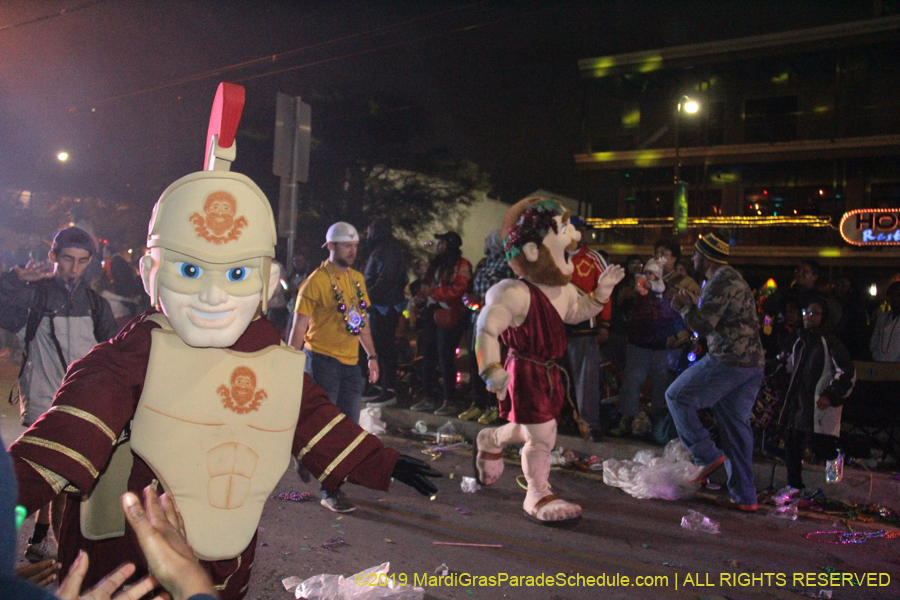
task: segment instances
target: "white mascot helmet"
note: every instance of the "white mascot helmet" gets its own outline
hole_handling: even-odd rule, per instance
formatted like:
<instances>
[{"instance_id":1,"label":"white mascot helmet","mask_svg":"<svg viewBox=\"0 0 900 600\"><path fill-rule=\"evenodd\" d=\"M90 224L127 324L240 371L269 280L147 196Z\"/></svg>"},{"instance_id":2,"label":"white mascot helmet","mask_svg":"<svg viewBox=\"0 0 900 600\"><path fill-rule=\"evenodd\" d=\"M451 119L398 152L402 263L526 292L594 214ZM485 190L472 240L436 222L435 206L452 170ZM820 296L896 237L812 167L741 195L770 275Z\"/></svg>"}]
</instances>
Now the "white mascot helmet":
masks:
<instances>
[{"instance_id":1,"label":"white mascot helmet","mask_svg":"<svg viewBox=\"0 0 900 600\"><path fill-rule=\"evenodd\" d=\"M220 83L213 106L207 144L206 170L189 174L172 183L162 194L152 210L146 247L161 249L161 259L165 261L165 250L170 250L211 263L222 264L256 258L260 260L258 273L262 280L262 311L267 309L270 266L275 253L277 234L271 205L259 187L246 176L228 171L236 153L234 138L244 102L244 87L228 83ZM154 273L148 291L155 306L158 298L157 281Z\"/></svg>"}]
</instances>

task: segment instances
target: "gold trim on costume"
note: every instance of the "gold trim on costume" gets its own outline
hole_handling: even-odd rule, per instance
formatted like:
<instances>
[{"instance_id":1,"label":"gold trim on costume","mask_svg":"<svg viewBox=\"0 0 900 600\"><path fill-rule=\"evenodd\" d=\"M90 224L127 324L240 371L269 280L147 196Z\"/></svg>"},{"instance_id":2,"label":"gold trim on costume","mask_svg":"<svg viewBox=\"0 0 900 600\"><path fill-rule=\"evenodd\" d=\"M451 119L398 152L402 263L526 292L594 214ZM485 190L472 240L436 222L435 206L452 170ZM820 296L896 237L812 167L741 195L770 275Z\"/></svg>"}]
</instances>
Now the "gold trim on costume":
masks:
<instances>
[{"instance_id":1,"label":"gold trim on costume","mask_svg":"<svg viewBox=\"0 0 900 600\"><path fill-rule=\"evenodd\" d=\"M320 483L329 476L332 471L359 445L368 434L367 432L363 431L357 437L354 441L341 452L324 471L318 479Z\"/></svg>"},{"instance_id":2,"label":"gold trim on costume","mask_svg":"<svg viewBox=\"0 0 900 600\"><path fill-rule=\"evenodd\" d=\"M94 425L104 433L112 442L116 442L118 437L105 423L96 416L88 412L78 408L66 405L54 405L50 410L64 413L72 415L82 419Z\"/></svg>"},{"instance_id":3,"label":"gold trim on costume","mask_svg":"<svg viewBox=\"0 0 900 600\"><path fill-rule=\"evenodd\" d=\"M58 443L31 436L21 436L18 441L22 443L27 443L35 445L59 452L64 455L77 462L87 469L95 480L99 474L92 464L82 454L78 453L73 450Z\"/></svg>"},{"instance_id":4,"label":"gold trim on costume","mask_svg":"<svg viewBox=\"0 0 900 600\"><path fill-rule=\"evenodd\" d=\"M215 584L214 588L219 591L223 590L227 587L228 583L233 575L239 571L241 567L241 555L237 555L237 564L236 568L225 580L222 584L216 585Z\"/></svg>"},{"instance_id":5,"label":"gold trim on costume","mask_svg":"<svg viewBox=\"0 0 900 600\"><path fill-rule=\"evenodd\" d=\"M298 453L297 458L299 460L315 446L328 432L336 426L339 421L346 417L341 413L336 416L310 440L310 442Z\"/></svg>"},{"instance_id":6,"label":"gold trim on costume","mask_svg":"<svg viewBox=\"0 0 900 600\"><path fill-rule=\"evenodd\" d=\"M27 463L51 486L55 494L61 493L69 483L66 479L60 476L54 472L46 468L27 459L22 459Z\"/></svg>"}]
</instances>

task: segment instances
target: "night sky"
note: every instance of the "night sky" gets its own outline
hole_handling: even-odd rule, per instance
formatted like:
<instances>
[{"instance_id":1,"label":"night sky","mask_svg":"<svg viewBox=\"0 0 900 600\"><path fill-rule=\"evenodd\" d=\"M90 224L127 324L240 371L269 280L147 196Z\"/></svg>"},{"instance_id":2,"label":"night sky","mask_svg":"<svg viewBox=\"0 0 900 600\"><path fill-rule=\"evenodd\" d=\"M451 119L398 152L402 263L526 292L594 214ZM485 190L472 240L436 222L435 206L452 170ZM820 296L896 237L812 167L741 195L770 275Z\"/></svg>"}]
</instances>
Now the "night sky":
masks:
<instances>
[{"instance_id":1,"label":"night sky","mask_svg":"<svg viewBox=\"0 0 900 600\"><path fill-rule=\"evenodd\" d=\"M454 157L471 159L492 176L493 196L512 202L538 187L577 197L579 184L571 155L581 150L579 129L582 85L576 62L582 58L816 26L872 17L877 2L809 0L534 2L375 1L285 2L235 2L194 0L0 2L0 194L22 189L110 198L146 213L161 191L176 178L202 167L208 114L219 80L244 84L248 93L234 170L252 175L269 194L277 198L277 182L271 175L271 145L276 91L301 96L312 105L314 139L334 141L344 134L363 105L383 116L390 125L367 143L389 146L395 125L423 148L442 148ZM69 151L71 160L62 166L54 158L59 150ZM310 177L324 170L314 150Z\"/></svg>"}]
</instances>

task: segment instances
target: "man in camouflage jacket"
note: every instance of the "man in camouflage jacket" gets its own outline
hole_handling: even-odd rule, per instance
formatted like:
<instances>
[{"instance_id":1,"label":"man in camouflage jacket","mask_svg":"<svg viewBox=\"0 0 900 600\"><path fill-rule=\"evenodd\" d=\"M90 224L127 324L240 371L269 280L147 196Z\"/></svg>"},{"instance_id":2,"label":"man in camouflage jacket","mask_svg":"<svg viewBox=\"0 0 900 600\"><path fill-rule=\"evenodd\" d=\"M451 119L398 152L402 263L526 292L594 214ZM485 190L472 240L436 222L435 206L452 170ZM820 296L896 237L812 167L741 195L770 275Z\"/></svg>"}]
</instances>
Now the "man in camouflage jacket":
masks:
<instances>
[{"instance_id":1,"label":"man in camouflage jacket","mask_svg":"<svg viewBox=\"0 0 900 600\"><path fill-rule=\"evenodd\" d=\"M738 272L727 264L729 244L714 234L707 234L695 244L693 263L698 273L704 274L707 281L699 296L687 290L682 290L672 299L672 307L679 311L690 329L707 338L708 354L674 381L667 391L666 400L681 440L691 452L698 470L692 480L700 481L724 464L726 468L731 499L723 505L750 512L757 510L757 497L753 479L752 458L753 437L749 419L763 376L764 354L758 331L758 319L751 289ZM713 412L721 434L722 450L717 447L710 433L698 418L697 409L710 408Z\"/></svg>"}]
</instances>

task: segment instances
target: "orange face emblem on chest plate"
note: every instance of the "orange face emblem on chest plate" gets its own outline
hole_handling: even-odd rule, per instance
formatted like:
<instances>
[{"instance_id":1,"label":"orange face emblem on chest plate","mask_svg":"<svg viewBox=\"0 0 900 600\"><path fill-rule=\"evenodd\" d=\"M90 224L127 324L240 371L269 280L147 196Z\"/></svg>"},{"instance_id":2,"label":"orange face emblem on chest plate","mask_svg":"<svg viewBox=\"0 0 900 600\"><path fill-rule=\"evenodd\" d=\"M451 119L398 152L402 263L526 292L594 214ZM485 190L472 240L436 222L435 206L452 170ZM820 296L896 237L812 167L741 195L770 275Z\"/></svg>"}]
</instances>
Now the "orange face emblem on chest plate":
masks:
<instances>
[{"instance_id":1,"label":"orange face emblem on chest plate","mask_svg":"<svg viewBox=\"0 0 900 600\"><path fill-rule=\"evenodd\" d=\"M268 397L264 389L256 390L257 380L255 372L249 367L239 366L232 371L230 378L230 387L224 384L220 385L216 390L220 397L225 408L239 414L245 414L259 409L262 401Z\"/></svg>"}]
</instances>

